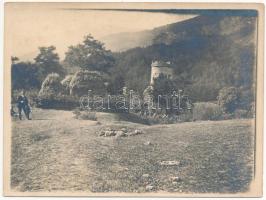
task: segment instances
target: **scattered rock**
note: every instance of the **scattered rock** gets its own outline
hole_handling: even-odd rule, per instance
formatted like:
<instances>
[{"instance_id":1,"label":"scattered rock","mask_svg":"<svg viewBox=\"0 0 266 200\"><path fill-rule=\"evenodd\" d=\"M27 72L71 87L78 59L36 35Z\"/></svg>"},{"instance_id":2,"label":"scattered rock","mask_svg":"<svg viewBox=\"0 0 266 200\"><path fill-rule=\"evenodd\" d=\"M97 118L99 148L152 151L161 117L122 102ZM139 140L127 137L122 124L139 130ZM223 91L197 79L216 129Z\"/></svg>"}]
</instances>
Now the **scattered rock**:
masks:
<instances>
[{"instance_id":1,"label":"scattered rock","mask_svg":"<svg viewBox=\"0 0 266 200\"><path fill-rule=\"evenodd\" d=\"M147 178L151 177L150 176L149 174L143 174L142 177Z\"/></svg>"},{"instance_id":2,"label":"scattered rock","mask_svg":"<svg viewBox=\"0 0 266 200\"><path fill-rule=\"evenodd\" d=\"M132 129L130 130L126 128L113 128L107 127L103 129L98 132L98 135L101 136L108 137L112 136L121 137L131 136L140 134L144 133L142 131L138 129L132 130Z\"/></svg>"},{"instance_id":3,"label":"scattered rock","mask_svg":"<svg viewBox=\"0 0 266 200\"><path fill-rule=\"evenodd\" d=\"M180 161L162 161L161 160L160 165L165 166L179 166L180 165Z\"/></svg>"},{"instance_id":4,"label":"scattered rock","mask_svg":"<svg viewBox=\"0 0 266 200\"><path fill-rule=\"evenodd\" d=\"M146 141L145 143L144 141L144 145L148 145L146 146L151 145L151 142L150 141Z\"/></svg>"},{"instance_id":5,"label":"scattered rock","mask_svg":"<svg viewBox=\"0 0 266 200\"><path fill-rule=\"evenodd\" d=\"M125 128L121 128L121 132L122 130L125 134L127 131L127 129Z\"/></svg>"},{"instance_id":6,"label":"scattered rock","mask_svg":"<svg viewBox=\"0 0 266 200\"><path fill-rule=\"evenodd\" d=\"M137 129L133 132L136 134L142 134L143 132L141 130Z\"/></svg>"},{"instance_id":7,"label":"scattered rock","mask_svg":"<svg viewBox=\"0 0 266 200\"><path fill-rule=\"evenodd\" d=\"M154 190L154 186L150 185L147 185L146 188L146 190L150 191Z\"/></svg>"},{"instance_id":8,"label":"scattered rock","mask_svg":"<svg viewBox=\"0 0 266 200\"><path fill-rule=\"evenodd\" d=\"M111 130L109 131L108 129L106 132L105 130L105 135L106 137L111 136L115 136L115 131Z\"/></svg>"},{"instance_id":9,"label":"scattered rock","mask_svg":"<svg viewBox=\"0 0 266 200\"><path fill-rule=\"evenodd\" d=\"M104 136L105 134L105 132L99 132L98 135L100 136Z\"/></svg>"},{"instance_id":10,"label":"scattered rock","mask_svg":"<svg viewBox=\"0 0 266 200\"><path fill-rule=\"evenodd\" d=\"M133 130L135 131L129 132L127 134L128 136L132 136L141 134L144 132L138 129Z\"/></svg>"},{"instance_id":11,"label":"scattered rock","mask_svg":"<svg viewBox=\"0 0 266 200\"><path fill-rule=\"evenodd\" d=\"M170 181L174 182L172 183L176 182L176 183L182 180L180 179L182 178L175 176L177 177L170 177Z\"/></svg>"},{"instance_id":12,"label":"scattered rock","mask_svg":"<svg viewBox=\"0 0 266 200\"><path fill-rule=\"evenodd\" d=\"M126 135L124 131L120 130L116 131L115 132L116 137L125 137Z\"/></svg>"}]
</instances>

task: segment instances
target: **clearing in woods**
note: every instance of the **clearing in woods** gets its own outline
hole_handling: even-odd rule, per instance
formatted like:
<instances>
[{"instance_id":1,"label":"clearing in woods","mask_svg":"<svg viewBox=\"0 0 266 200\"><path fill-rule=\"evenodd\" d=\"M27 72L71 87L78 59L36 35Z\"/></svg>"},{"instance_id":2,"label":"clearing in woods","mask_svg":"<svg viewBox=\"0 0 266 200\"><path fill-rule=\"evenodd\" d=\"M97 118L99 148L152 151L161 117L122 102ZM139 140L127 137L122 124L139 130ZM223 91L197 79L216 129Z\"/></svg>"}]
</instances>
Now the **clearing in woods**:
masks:
<instances>
[{"instance_id":1,"label":"clearing in woods","mask_svg":"<svg viewBox=\"0 0 266 200\"><path fill-rule=\"evenodd\" d=\"M254 161L253 152L254 147L253 143L254 133L251 119L237 120L194 122L166 125L155 125L151 126L121 121L104 120L100 123L96 121L82 120L75 119L71 111L43 110L33 110L33 120L29 121L25 120L21 121L14 120L12 124L12 149L11 184L12 189L18 191L76 191L99 192L144 192L157 191L180 192L240 192L248 190L253 174L253 165ZM143 130L143 134L127 137L99 137L96 132L101 128L111 126L124 126ZM161 161L176 161L178 165L162 165ZM100 121L102 114L97 113Z\"/></svg>"}]
</instances>

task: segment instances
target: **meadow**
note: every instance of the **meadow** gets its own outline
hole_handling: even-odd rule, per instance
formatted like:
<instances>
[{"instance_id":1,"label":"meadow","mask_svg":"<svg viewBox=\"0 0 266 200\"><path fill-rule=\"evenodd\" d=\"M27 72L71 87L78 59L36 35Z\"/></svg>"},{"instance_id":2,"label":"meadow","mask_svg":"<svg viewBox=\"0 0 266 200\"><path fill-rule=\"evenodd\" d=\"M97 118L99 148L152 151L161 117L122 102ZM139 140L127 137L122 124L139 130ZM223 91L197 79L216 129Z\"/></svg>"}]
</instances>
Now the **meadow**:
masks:
<instances>
[{"instance_id":1,"label":"meadow","mask_svg":"<svg viewBox=\"0 0 266 200\"><path fill-rule=\"evenodd\" d=\"M12 152L11 175L11 188L16 191L30 191L34 192L49 191L113 192L132 192L136 193L161 191L183 193L204 193L208 192L221 193L234 193L247 191L252 180L254 160L253 152L254 148L254 132L251 119L237 119L217 121L200 121L158 125L148 125L126 121L116 118L114 113L96 113L97 120L86 120L76 119L72 111L48 110L34 108L32 121L12 119ZM107 127L138 129L142 131L142 134L126 137L102 137L98 135L99 130Z\"/></svg>"}]
</instances>

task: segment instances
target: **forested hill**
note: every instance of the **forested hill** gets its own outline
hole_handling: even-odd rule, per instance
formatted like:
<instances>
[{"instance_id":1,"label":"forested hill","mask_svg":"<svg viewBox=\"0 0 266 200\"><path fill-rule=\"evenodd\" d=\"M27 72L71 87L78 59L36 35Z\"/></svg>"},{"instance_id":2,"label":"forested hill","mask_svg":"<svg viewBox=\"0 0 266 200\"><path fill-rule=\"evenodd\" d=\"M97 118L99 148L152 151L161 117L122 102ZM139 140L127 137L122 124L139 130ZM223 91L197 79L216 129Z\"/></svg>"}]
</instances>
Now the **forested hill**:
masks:
<instances>
[{"instance_id":1,"label":"forested hill","mask_svg":"<svg viewBox=\"0 0 266 200\"><path fill-rule=\"evenodd\" d=\"M184 87L189 94L196 100L214 100L218 93L219 89L225 86L252 87L253 70L255 65L256 17L220 16L199 16L194 18L181 22L168 25L151 30L150 35L154 36L152 39L150 46L133 48L123 52L115 54L116 60L116 64L115 73L122 73L125 77L126 85L131 88L141 91L149 84L150 76L150 65L153 60L158 59L170 61L174 62L176 76L180 83L180 87Z\"/></svg>"}]
</instances>

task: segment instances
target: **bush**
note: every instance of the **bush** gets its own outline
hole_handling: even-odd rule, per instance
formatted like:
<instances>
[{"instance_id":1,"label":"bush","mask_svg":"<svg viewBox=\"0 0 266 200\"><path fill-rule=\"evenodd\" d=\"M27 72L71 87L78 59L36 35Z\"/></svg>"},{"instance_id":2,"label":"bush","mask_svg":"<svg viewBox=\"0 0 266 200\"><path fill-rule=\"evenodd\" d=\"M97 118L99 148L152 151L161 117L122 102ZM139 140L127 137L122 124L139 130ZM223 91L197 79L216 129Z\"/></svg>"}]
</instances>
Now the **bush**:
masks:
<instances>
[{"instance_id":1,"label":"bush","mask_svg":"<svg viewBox=\"0 0 266 200\"><path fill-rule=\"evenodd\" d=\"M217 104L208 102L199 102L201 103L196 103L194 104L193 113L193 120L219 120L223 118L223 113L221 108Z\"/></svg>"},{"instance_id":2,"label":"bush","mask_svg":"<svg viewBox=\"0 0 266 200\"><path fill-rule=\"evenodd\" d=\"M238 89L234 87L224 87L226 88L222 88L219 92L219 94L217 98L218 99L218 103L223 110L225 112L232 113L238 108L239 104L240 94L239 89Z\"/></svg>"},{"instance_id":3,"label":"bush","mask_svg":"<svg viewBox=\"0 0 266 200\"><path fill-rule=\"evenodd\" d=\"M254 102L253 101L250 105L249 113L249 117L254 118L256 115L256 103Z\"/></svg>"},{"instance_id":4,"label":"bush","mask_svg":"<svg viewBox=\"0 0 266 200\"><path fill-rule=\"evenodd\" d=\"M153 95L154 90L153 86L149 86L144 90L143 94L143 98L146 99L154 96Z\"/></svg>"},{"instance_id":5,"label":"bush","mask_svg":"<svg viewBox=\"0 0 266 200\"><path fill-rule=\"evenodd\" d=\"M246 110L240 109L236 109L238 110L235 110L234 114L234 118L248 118L249 116L249 112Z\"/></svg>"},{"instance_id":6,"label":"bush","mask_svg":"<svg viewBox=\"0 0 266 200\"><path fill-rule=\"evenodd\" d=\"M41 89L39 93L39 96L49 97L50 96L52 98L57 95L61 93L62 93L63 89L60 81L60 77L59 75L55 73L52 73L48 75L47 76L43 82L42 85Z\"/></svg>"},{"instance_id":7,"label":"bush","mask_svg":"<svg viewBox=\"0 0 266 200\"><path fill-rule=\"evenodd\" d=\"M70 83L73 77L73 75L67 75L61 82L61 84L63 88L64 91L62 91L66 94L69 94L70 92Z\"/></svg>"},{"instance_id":8,"label":"bush","mask_svg":"<svg viewBox=\"0 0 266 200\"><path fill-rule=\"evenodd\" d=\"M255 89L251 88L246 88L242 87L244 88L240 88L240 93L239 104L239 108L246 110L251 110L252 104L255 100Z\"/></svg>"},{"instance_id":9,"label":"bush","mask_svg":"<svg viewBox=\"0 0 266 200\"><path fill-rule=\"evenodd\" d=\"M57 94L59 95L50 96L52 95L46 95L38 96L37 103L37 107L42 108L49 109L59 109L70 110L76 108L80 106L79 98L67 95Z\"/></svg>"},{"instance_id":10,"label":"bush","mask_svg":"<svg viewBox=\"0 0 266 200\"><path fill-rule=\"evenodd\" d=\"M172 94L172 93L175 89L173 81L168 78L165 76L160 74L158 78L154 79L153 89L148 87L144 92L147 94L153 94L153 97L156 102L158 101L158 96L161 95L168 95ZM162 98L161 104L165 105L166 103Z\"/></svg>"},{"instance_id":11,"label":"bush","mask_svg":"<svg viewBox=\"0 0 266 200\"><path fill-rule=\"evenodd\" d=\"M104 84L105 80L104 82L103 74L99 72L93 71L83 70L79 70L81 71L76 72L71 80L69 84L70 90L70 94L72 95L81 96L86 95L88 94L88 90L93 90L94 95L95 94L99 94L101 95L106 93L106 88Z\"/></svg>"},{"instance_id":12,"label":"bush","mask_svg":"<svg viewBox=\"0 0 266 200\"><path fill-rule=\"evenodd\" d=\"M36 89L31 89L33 90L23 90L25 91L25 95L28 99L30 105L32 106L36 105L36 104L38 97L38 92L40 92ZM13 90L11 96L11 102L12 104L16 104L17 103L17 99L21 92L20 90Z\"/></svg>"}]
</instances>

